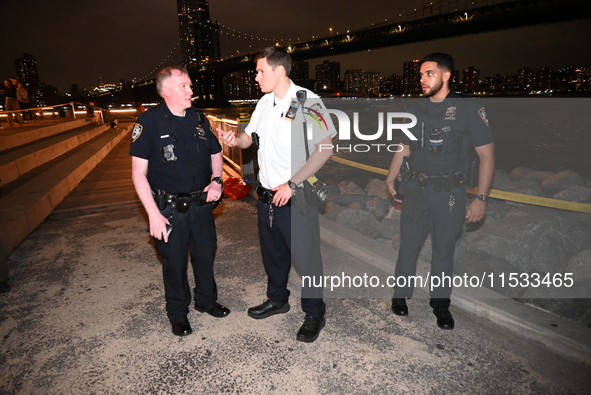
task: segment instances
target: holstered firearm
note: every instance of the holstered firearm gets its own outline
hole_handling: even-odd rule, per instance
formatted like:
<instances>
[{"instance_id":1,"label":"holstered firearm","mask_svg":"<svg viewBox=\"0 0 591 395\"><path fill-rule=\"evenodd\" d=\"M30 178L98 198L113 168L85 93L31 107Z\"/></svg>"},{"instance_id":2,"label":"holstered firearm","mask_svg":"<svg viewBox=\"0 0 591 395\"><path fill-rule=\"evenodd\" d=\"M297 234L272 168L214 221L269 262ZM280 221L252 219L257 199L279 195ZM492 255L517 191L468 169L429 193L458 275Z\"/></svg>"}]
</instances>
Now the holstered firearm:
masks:
<instances>
[{"instance_id":1,"label":"holstered firearm","mask_svg":"<svg viewBox=\"0 0 591 395\"><path fill-rule=\"evenodd\" d=\"M397 193L396 199L401 200L406 191L407 184L411 177L412 173L409 162L408 156L405 156L403 159L395 185L395 189Z\"/></svg>"}]
</instances>

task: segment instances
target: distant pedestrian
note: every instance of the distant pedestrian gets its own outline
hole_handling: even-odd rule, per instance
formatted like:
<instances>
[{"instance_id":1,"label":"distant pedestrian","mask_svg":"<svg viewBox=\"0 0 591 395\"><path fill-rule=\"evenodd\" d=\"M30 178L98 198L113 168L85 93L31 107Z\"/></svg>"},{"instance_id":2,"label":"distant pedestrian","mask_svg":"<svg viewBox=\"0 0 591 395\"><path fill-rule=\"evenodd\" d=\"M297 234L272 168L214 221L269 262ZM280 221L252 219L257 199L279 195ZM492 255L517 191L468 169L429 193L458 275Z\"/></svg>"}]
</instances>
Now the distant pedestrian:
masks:
<instances>
[{"instance_id":1,"label":"distant pedestrian","mask_svg":"<svg viewBox=\"0 0 591 395\"><path fill-rule=\"evenodd\" d=\"M30 106L30 102L29 95L27 90L22 82L18 82L17 87L17 98L19 105L20 109L27 110ZM32 116L31 111L22 111L23 122L32 122Z\"/></svg>"},{"instance_id":2,"label":"distant pedestrian","mask_svg":"<svg viewBox=\"0 0 591 395\"><path fill-rule=\"evenodd\" d=\"M8 111L7 115L9 127L14 127L14 123L15 119L19 126L23 126L23 120L19 110L20 109L17 97L17 88L9 78L4 81L5 89L4 87L5 101L5 110Z\"/></svg>"},{"instance_id":3,"label":"distant pedestrian","mask_svg":"<svg viewBox=\"0 0 591 395\"><path fill-rule=\"evenodd\" d=\"M86 107L86 114L87 118L90 118L94 120L95 104L94 102L90 102Z\"/></svg>"}]
</instances>

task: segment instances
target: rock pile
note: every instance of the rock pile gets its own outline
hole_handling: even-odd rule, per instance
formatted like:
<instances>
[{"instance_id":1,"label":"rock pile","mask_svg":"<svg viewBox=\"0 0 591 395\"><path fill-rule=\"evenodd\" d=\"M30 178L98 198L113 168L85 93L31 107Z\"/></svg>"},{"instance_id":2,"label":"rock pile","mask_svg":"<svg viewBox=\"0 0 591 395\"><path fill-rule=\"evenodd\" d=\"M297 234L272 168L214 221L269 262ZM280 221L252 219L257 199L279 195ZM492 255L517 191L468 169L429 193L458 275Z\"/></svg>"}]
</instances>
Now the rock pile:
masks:
<instances>
[{"instance_id":1,"label":"rock pile","mask_svg":"<svg viewBox=\"0 0 591 395\"><path fill-rule=\"evenodd\" d=\"M525 286L523 280L517 288L496 280L493 290L503 295L544 309L591 327L591 214L536 206L495 199L490 199L485 220L480 223L466 225L456 245L455 268L456 273L480 276L484 273L490 273L498 279L504 274L506 281L510 273L525 273L521 279L542 278L550 273L551 285ZM397 250L400 244L399 230L400 206L394 204L384 181L376 178L371 180L364 189L352 181L343 181L337 186L331 187L331 192L324 209L326 217L376 240L390 244ZM583 203L591 204L591 181L570 170L555 173L519 167L510 172L499 170L495 172L493 189ZM428 237L419 256L428 263L431 259L431 241ZM563 282L565 273L571 273L575 286L566 288ZM560 278L553 276L558 273Z\"/></svg>"}]
</instances>

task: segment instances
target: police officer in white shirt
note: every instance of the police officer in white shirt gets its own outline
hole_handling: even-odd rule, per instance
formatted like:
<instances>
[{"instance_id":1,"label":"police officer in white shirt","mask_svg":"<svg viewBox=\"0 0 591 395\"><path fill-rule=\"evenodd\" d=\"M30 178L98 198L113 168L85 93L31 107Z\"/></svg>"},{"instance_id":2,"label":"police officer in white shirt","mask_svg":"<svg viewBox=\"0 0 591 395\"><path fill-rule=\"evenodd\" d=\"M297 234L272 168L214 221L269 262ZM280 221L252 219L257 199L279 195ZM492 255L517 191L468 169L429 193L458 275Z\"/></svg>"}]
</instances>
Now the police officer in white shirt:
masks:
<instances>
[{"instance_id":1,"label":"police officer in white shirt","mask_svg":"<svg viewBox=\"0 0 591 395\"><path fill-rule=\"evenodd\" d=\"M322 259L320 254L318 213L314 196L306 196L303 186L324 164L332 154L332 139L336 132L329 116L324 113L324 105L315 93L296 85L290 80L291 58L282 47L268 47L255 57L257 75L256 79L265 95L260 100L245 131L236 135L232 132L217 131L223 143L231 147L249 148L258 137L259 184L258 220L263 262L268 276L267 299L263 304L247 309L251 318L260 319L289 311L288 276L292 261L301 276L322 276ZM305 342L314 342L325 325L325 304L322 298L322 288L306 287L303 283L301 304L306 317L297 334L296 339ZM304 119L309 125L308 134L304 134Z\"/></svg>"}]
</instances>

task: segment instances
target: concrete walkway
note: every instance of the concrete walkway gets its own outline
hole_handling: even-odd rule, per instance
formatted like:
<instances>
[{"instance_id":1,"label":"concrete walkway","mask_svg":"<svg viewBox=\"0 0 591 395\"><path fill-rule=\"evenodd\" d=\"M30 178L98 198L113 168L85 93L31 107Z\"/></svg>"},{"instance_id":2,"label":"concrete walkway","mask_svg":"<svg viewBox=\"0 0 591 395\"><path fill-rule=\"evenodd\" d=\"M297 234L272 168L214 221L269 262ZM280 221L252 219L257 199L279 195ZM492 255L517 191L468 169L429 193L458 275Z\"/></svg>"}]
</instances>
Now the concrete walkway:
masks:
<instances>
[{"instance_id":1,"label":"concrete walkway","mask_svg":"<svg viewBox=\"0 0 591 395\"><path fill-rule=\"evenodd\" d=\"M182 339L172 335L165 314L160 266L148 235L145 215L125 182L128 177L127 143L125 139L10 257L12 292L0 296L0 394L215 394L219 393L274 394L367 394L371 393L496 394L588 394L591 366L559 354L538 341L495 324L497 314L485 319L452 305L457 327L451 332L438 329L424 292L409 302L410 316L402 318L391 314L389 296L377 298L335 293L328 294L327 325L316 342L308 345L295 341L295 334L304 317L299 307L298 277L291 276L291 312L263 320L249 319L245 309L264 300L266 277L261 263L254 202L251 198L236 202L227 199L216 209L218 233L216 271L220 300L232 310L230 317L218 319L192 311L189 316L195 334ZM322 248L327 273L375 273L379 265L367 263L376 251L366 251L367 260L361 260L325 242Z\"/></svg>"}]
</instances>

